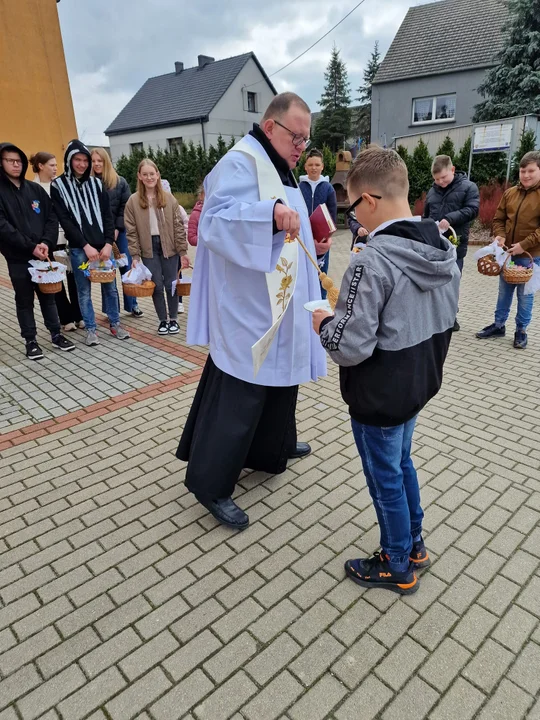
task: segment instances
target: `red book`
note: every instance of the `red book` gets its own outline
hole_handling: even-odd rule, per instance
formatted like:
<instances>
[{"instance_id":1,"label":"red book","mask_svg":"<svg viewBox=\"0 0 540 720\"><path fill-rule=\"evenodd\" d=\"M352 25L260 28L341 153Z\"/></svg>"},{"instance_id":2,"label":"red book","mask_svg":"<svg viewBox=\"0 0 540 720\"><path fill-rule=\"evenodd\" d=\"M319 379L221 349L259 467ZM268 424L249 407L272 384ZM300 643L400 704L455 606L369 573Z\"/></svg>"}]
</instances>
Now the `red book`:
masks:
<instances>
[{"instance_id":1,"label":"red book","mask_svg":"<svg viewBox=\"0 0 540 720\"><path fill-rule=\"evenodd\" d=\"M326 204L324 203L319 205L310 217L310 222L314 240L319 242L328 237L335 232L337 228L333 221Z\"/></svg>"}]
</instances>

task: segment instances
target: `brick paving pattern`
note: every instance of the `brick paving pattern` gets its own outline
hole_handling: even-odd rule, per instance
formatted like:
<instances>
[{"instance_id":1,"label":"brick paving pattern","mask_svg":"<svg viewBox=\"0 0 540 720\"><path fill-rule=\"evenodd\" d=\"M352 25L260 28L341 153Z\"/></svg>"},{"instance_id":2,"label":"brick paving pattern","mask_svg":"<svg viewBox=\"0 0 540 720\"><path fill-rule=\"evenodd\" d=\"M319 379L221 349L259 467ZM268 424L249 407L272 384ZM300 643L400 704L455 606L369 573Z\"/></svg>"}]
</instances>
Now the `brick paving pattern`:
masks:
<instances>
[{"instance_id":1,"label":"brick paving pattern","mask_svg":"<svg viewBox=\"0 0 540 720\"><path fill-rule=\"evenodd\" d=\"M152 304L143 299L144 318L125 320L135 338L123 344L101 331L102 346L65 355L54 354L41 331L46 360L32 364L24 359L4 264L0 265L0 308L4 338L0 352L0 720L177 720L325 720L422 720L540 720L540 449L537 442L540 345L540 317L533 320L529 350L517 353L507 339L481 343L471 335L491 320L498 281L478 276L469 258L463 279L460 319L463 331L453 337L442 393L420 414L414 449L426 510L426 540L434 561L417 594L403 599L385 591L363 590L344 577L343 559L375 551L379 532L340 395L335 367L324 381L301 388L298 410L300 437L313 445L312 456L292 463L281 477L245 472L236 490L240 504L249 511L251 527L239 535L219 526L182 486L184 467L173 456L204 359L204 349L185 347L184 332L173 338L158 338ZM348 260L348 233L339 234L332 252L331 276L339 278Z\"/></svg>"}]
</instances>

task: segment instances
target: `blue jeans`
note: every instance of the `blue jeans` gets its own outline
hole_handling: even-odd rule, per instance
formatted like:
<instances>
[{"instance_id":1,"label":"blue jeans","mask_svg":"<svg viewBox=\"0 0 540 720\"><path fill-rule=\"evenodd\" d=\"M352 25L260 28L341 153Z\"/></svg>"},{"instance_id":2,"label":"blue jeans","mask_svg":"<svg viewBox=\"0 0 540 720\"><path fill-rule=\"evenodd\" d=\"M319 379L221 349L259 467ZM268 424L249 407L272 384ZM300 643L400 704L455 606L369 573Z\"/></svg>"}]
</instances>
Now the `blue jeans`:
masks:
<instances>
[{"instance_id":1,"label":"blue jeans","mask_svg":"<svg viewBox=\"0 0 540 720\"><path fill-rule=\"evenodd\" d=\"M324 256L322 263L322 265L318 265L323 273L327 274L328 273L329 263L329 250ZM327 297L327 291L321 286L321 295L322 299L326 299Z\"/></svg>"},{"instance_id":2,"label":"blue jeans","mask_svg":"<svg viewBox=\"0 0 540 720\"><path fill-rule=\"evenodd\" d=\"M119 269L122 276L131 269L132 261L128 251L128 243L125 229L119 233L116 241L116 245L121 253L126 255L128 260L128 266ZM123 297L124 310L130 314L137 306L137 298L129 296L127 296L124 292Z\"/></svg>"},{"instance_id":3,"label":"blue jeans","mask_svg":"<svg viewBox=\"0 0 540 720\"><path fill-rule=\"evenodd\" d=\"M352 430L361 459L369 491L374 504L380 528L380 542L382 550L389 556L390 562L402 564L408 561L412 549L413 539L421 534L424 514L420 502L420 492L417 475L410 453L414 429L416 421L416 417L406 423L395 427L378 427L361 424L352 418Z\"/></svg>"},{"instance_id":4,"label":"blue jeans","mask_svg":"<svg viewBox=\"0 0 540 720\"><path fill-rule=\"evenodd\" d=\"M91 288L92 284L89 279L85 276L83 271L79 269L80 265L87 261L85 251L79 248L70 248L70 254L77 291L81 313L87 329L95 331L96 327L95 315L92 303L91 294ZM119 323L120 319L119 310L119 299L115 280L114 282L101 284L101 288L103 307L111 325L115 325Z\"/></svg>"},{"instance_id":5,"label":"blue jeans","mask_svg":"<svg viewBox=\"0 0 540 720\"><path fill-rule=\"evenodd\" d=\"M502 273L499 277L499 291L495 315L495 324L498 328L504 326L509 316L514 293L517 288L517 303L518 307L516 317L516 329L525 331L531 321L534 302L534 294L524 294L524 284L515 285L505 282ZM526 258L514 258L515 265L528 266L530 261ZM535 264L540 265L540 258L534 258Z\"/></svg>"}]
</instances>

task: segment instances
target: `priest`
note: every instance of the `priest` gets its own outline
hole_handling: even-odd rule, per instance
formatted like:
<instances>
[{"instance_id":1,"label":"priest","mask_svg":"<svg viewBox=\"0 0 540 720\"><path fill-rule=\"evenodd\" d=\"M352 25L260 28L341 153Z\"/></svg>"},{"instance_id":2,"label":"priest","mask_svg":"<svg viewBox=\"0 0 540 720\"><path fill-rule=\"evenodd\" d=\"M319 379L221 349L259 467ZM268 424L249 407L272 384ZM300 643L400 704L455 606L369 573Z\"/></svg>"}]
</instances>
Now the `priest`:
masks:
<instances>
[{"instance_id":1,"label":"priest","mask_svg":"<svg viewBox=\"0 0 540 720\"><path fill-rule=\"evenodd\" d=\"M314 258L316 253L306 205L292 173L309 141L311 113L305 102L293 93L282 93L273 99L260 122L218 164L205 180L205 200L199 226L199 239L192 285L187 334L188 344L209 345L209 355L180 442L176 457L188 462L185 485L220 523L239 530L248 527L249 517L231 498L243 467L274 474L285 472L287 460L310 454L309 444L297 442L295 412L299 385L327 374L324 353L312 328L310 315L303 304L321 298L317 272L296 240L299 236Z\"/></svg>"}]
</instances>

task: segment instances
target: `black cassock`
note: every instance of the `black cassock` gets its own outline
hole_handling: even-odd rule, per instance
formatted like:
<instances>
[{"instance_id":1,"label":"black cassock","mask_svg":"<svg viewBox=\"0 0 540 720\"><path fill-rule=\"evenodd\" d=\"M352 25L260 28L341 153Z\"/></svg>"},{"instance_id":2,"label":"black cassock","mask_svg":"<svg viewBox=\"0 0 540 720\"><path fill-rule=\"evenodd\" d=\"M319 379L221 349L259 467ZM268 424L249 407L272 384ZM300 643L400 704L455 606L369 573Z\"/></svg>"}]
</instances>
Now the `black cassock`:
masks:
<instances>
[{"instance_id":1,"label":"black cassock","mask_svg":"<svg viewBox=\"0 0 540 720\"><path fill-rule=\"evenodd\" d=\"M179 459L188 462L185 484L199 499L213 500L232 496L236 484L243 467L278 475L285 471L288 459L295 450L297 440L295 414L299 386L287 387L270 387L252 384L238 379L220 370L209 355L176 453Z\"/></svg>"}]
</instances>

